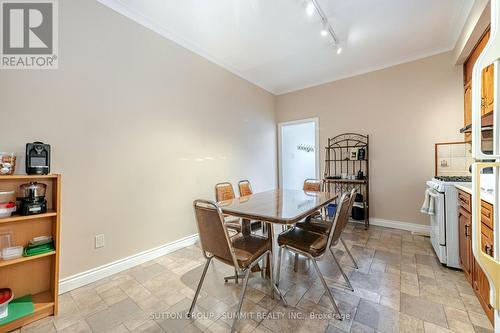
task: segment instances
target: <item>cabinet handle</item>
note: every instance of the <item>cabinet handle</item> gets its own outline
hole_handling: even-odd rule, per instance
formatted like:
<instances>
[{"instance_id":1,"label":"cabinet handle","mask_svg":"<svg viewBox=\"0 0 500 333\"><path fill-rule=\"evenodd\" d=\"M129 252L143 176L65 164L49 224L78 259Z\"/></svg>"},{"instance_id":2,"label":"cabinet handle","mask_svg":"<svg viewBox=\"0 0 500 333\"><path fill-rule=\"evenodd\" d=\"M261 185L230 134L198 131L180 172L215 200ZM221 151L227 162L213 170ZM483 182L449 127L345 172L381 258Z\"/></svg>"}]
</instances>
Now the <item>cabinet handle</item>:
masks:
<instances>
[{"instance_id":1,"label":"cabinet handle","mask_svg":"<svg viewBox=\"0 0 500 333\"><path fill-rule=\"evenodd\" d=\"M488 244L486 244L485 247L485 253L491 256L493 256L493 246Z\"/></svg>"},{"instance_id":2,"label":"cabinet handle","mask_svg":"<svg viewBox=\"0 0 500 333\"><path fill-rule=\"evenodd\" d=\"M466 225L465 226L465 237L468 237L468 227L470 226Z\"/></svg>"}]
</instances>

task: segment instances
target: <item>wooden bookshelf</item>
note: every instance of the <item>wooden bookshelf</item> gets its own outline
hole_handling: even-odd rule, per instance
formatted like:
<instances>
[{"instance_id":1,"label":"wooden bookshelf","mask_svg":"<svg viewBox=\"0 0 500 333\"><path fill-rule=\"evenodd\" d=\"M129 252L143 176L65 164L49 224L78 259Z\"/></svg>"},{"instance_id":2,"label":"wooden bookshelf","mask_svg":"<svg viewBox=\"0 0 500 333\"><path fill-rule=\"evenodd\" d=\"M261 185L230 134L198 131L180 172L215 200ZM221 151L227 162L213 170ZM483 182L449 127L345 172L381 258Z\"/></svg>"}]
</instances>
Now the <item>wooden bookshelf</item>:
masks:
<instances>
[{"instance_id":1,"label":"wooden bookshelf","mask_svg":"<svg viewBox=\"0 0 500 333\"><path fill-rule=\"evenodd\" d=\"M12 289L16 299L31 293L34 305L34 312L31 314L4 325L0 325L0 333L11 331L48 316L57 314L58 306L58 288L60 244L61 176L57 174L34 176L22 175L0 176L0 189L17 191L20 185L28 182L35 181L46 184L47 188L46 196L48 208L47 213L25 216L15 215L5 218L0 218L0 231L12 231L15 245L26 245L31 238L48 234L53 237L55 250L47 253L30 257L22 257L17 259L4 261L0 260L0 287L7 287Z\"/></svg>"}]
</instances>

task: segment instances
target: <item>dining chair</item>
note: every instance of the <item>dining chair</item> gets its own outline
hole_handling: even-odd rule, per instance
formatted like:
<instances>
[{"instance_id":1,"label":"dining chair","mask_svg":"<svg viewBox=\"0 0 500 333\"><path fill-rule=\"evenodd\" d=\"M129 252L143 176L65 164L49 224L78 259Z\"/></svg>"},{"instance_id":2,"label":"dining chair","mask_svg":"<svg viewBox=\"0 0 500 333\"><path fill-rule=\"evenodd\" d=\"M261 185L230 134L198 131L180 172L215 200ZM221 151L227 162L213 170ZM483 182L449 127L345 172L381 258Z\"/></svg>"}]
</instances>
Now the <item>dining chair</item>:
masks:
<instances>
[{"instance_id":1,"label":"dining chair","mask_svg":"<svg viewBox=\"0 0 500 333\"><path fill-rule=\"evenodd\" d=\"M317 179L305 179L303 185L303 191L308 192L321 192L322 188L321 180ZM298 268L299 254L295 252L294 261L294 271L297 272ZM318 212L313 213L313 216L317 216L320 215L321 217L321 211L316 211ZM302 222L305 222L309 220L309 218L308 218Z\"/></svg>"},{"instance_id":2,"label":"dining chair","mask_svg":"<svg viewBox=\"0 0 500 333\"><path fill-rule=\"evenodd\" d=\"M237 271L244 274L244 281L241 290L238 304L231 328L231 332L235 331L236 324L239 317L251 270L260 260L267 256L270 264L270 269L273 273L272 267L271 254L272 245L268 238L252 234L245 236L231 238L228 233L220 207L214 202L203 200L197 200L193 203L194 207L202 254L207 259L188 313L188 317L192 318L194 308L209 266L212 259L216 259L226 264L234 267ZM286 302L273 280L273 274L270 273L271 293L273 299L275 290L286 306Z\"/></svg>"},{"instance_id":3,"label":"dining chair","mask_svg":"<svg viewBox=\"0 0 500 333\"><path fill-rule=\"evenodd\" d=\"M232 184L228 182L223 182L215 185L215 197L217 202L234 199L236 198ZM242 230L242 222L240 218L224 214L223 217L224 224L227 228L232 230L236 232L236 237ZM240 276L235 268L235 274L231 276L224 277L224 281L227 282L230 280L235 280L235 283L238 283Z\"/></svg>"},{"instance_id":4,"label":"dining chair","mask_svg":"<svg viewBox=\"0 0 500 333\"><path fill-rule=\"evenodd\" d=\"M253 194L253 191L250 183L249 180L243 180L239 181L238 185L240 196L241 197L251 195Z\"/></svg>"},{"instance_id":5,"label":"dining chair","mask_svg":"<svg viewBox=\"0 0 500 333\"><path fill-rule=\"evenodd\" d=\"M236 198L234 190L232 184L228 182L223 182L215 185L215 197L217 202L234 199ZM224 215L224 221L227 228L234 230L237 232L241 232L242 227L240 218L227 215Z\"/></svg>"},{"instance_id":6,"label":"dining chair","mask_svg":"<svg viewBox=\"0 0 500 333\"><path fill-rule=\"evenodd\" d=\"M306 179L303 184L303 191L308 192L321 192L322 190L322 184L320 180L318 179ZM321 211L318 210L318 211L313 214L314 215L321 215Z\"/></svg>"},{"instance_id":7,"label":"dining chair","mask_svg":"<svg viewBox=\"0 0 500 333\"><path fill-rule=\"evenodd\" d=\"M318 233L302 229L295 226L279 235L278 240L279 250L277 268L277 273L276 280L279 287L279 282L283 250L287 249L295 253L298 253L308 258L314 265L317 275L321 281L332 304L335 311L338 315L337 319L343 320L332 293L325 280L316 261L325 255L328 248L333 253L330 248L331 243L335 233L335 227L344 217L349 215L350 193L344 193L341 198L332 226L327 233Z\"/></svg>"},{"instance_id":8,"label":"dining chair","mask_svg":"<svg viewBox=\"0 0 500 333\"><path fill-rule=\"evenodd\" d=\"M234 199L236 198L234 190L232 184L228 182L223 182L215 185L215 196L217 202ZM224 214L224 223L227 228L235 231L237 233L233 237L238 235L242 230L242 220L238 217L236 217ZM238 283L241 276L238 274L235 268L235 275L223 277L226 283L230 280L235 280L235 283ZM252 221L250 225L251 230L259 229L260 223L256 221Z\"/></svg>"},{"instance_id":9,"label":"dining chair","mask_svg":"<svg viewBox=\"0 0 500 333\"><path fill-rule=\"evenodd\" d=\"M253 194L253 191L250 183L249 180L242 180L238 182L238 190L239 188L240 197L245 197ZM260 221L256 221L254 220L250 222L250 225L251 231L259 230L259 229L263 228L263 223Z\"/></svg>"},{"instance_id":10,"label":"dining chair","mask_svg":"<svg viewBox=\"0 0 500 333\"><path fill-rule=\"evenodd\" d=\"M322 188L322 184L320 180L318 179L306 179L304 182L303 186L303 190L305 191L314 192L321 192Z\"/></svg>"},{"instance_id":11,"label":"dining chair","mask_svg":"<svg viewBox=\"0 0 500 333\"><path fill-rule=\"evenodd\" d=\"M346 215L339 216L334 228L332 240L329 249L334 259L334 260L349 288L354 291L349 279L343 270L331 247L337 245L340 240L347 253L354 265L355 269L359 268L356 261L350 251L342 237L342 233L347 225L352 207L353 206L357 189L353 188L348 196L350 196L347 213ZM297 223L296 227L307 231L324 234L328 234L333 225L332 222L315 218L311 218L304 221Z\"/></svg>"}]
</instances>

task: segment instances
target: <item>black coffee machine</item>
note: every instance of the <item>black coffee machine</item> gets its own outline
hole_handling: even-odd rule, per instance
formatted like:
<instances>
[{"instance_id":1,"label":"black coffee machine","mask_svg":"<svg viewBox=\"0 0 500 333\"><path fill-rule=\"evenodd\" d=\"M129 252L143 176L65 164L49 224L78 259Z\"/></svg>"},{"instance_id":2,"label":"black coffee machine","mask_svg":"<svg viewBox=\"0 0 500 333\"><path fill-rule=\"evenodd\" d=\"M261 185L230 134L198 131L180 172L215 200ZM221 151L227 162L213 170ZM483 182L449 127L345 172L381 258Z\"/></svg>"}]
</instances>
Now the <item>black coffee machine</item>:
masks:
<instances>
[{"instance_id":1,"label":"black coffee machine","mask_svg":"<svg viewBox=\"0 0 500 333\"><path fill-rule=\"evenodd\" d=\"M50 145L38 141L36 142L26 144L26 173L29 175L45 175L50 173Z\"/></svg>"},{"instance_id":2,"label":"black coffee machine","mask_svg":"<svg viewBox=\"0 0 500 333\"><path fill-rule=\"evenodd\" d=\"M45 198L46 190L46 185L42 183L32 182L21 185L18 197L19 202L20 200L19 213L21 215L30 215L46 213L47 211L47 202Z\"/></svg>"}]
</instances>

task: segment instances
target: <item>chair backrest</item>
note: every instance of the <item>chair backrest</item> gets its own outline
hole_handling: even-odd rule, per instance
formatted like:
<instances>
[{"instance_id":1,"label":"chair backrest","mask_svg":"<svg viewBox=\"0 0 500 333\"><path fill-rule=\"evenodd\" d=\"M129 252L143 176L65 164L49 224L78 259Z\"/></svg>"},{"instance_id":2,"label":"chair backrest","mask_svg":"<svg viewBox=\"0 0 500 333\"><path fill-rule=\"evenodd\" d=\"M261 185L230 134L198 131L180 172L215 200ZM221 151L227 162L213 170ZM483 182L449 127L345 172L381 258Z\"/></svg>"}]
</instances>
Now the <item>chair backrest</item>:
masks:
<instances>
[{"instance_id":1,"label":"chair backrest","mask_svg":"<svg viewBox=\"0 0 500 333\"><path fill-rule=\"evenodd\" d=\"M321 181L317 179L306 179L304 182L303 186L303 190L305 191L314 192L321 192Z\"/></svg>"},{"instance_id":2,"label":"chair backrest","mask_svg":"<svg viewBox=\"0 0 500 333\"><path fill-rule=\"evenodd\" d=\"M353 203L355 197L356 189L354 189L348 193L344 193L341 198L331 227L329 231L328 247L331 244L336 244L348 222Z\"/></svg>"},{"instance_id":3,"label":"chair backrest","mask_svg":"<svg viewBox=\"0 0 500 333\"><path fill-rule=\"evenodd\" d=\"M218 205L214 202L203 200L195 200L193 204L194 206L195 214L201 247L205 257L208 257L207 253L215 257L228 264L237 265L237 262L233 251L228 232L224 224L224 219L221 210Z\"/></svg>"},{"instance_id":4,"label":"chair backrest","mask_svg":"<svg viewBox=\"0 0 500 333\"><path fill-rule=\"evenodd\" d=\"M356 188L353 188L350 193L350 201L349 208L348 219L352 211L352 208L354 204L356 196L357 190Z\"/></svg>"},{"instance_id":5,"label":"chair backrest","mask_svg":"<svg viewBox=\"0 0 500 333\"><path fill-rule=\"evenodd\" d=\"M216 201L218 202L226 200L234 199L235 195L232 184L228 182L222 182L224 183L219 183L215 185L215 193Z\"/></svg>"},{"instance_id":6,"label":"chair backrest","mask_svg":"<svg viewBox=\"0 0 500 333\"><path fill-rule=\"evenodd\" d=\"M240 197L249 196L247 195L252 195L253 193L250 182L247 180L241 180L238 184L239 189Z\"/></svg>"}]
</instances>

